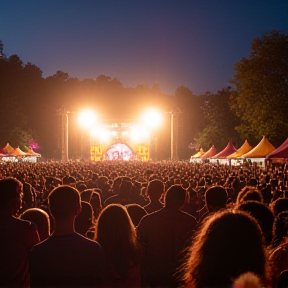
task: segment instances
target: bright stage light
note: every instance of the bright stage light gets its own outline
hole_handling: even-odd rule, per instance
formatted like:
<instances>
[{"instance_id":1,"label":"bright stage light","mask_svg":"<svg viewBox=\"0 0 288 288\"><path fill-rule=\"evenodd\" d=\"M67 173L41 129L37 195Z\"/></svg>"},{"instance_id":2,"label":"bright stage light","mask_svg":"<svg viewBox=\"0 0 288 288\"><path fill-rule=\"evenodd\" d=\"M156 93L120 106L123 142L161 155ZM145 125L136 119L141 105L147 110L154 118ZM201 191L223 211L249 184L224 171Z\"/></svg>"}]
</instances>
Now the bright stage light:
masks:
<instances>
[{"instance_id":1,"label":"bright stage light","mask_svg":"<svg viewBox=\"0 0 288 288\"><path fill-rule=\"evenodd\" d=\"M110 140L111 136L111 132L105 128L103 127L98 127L91 130L91 135L90 133L91 140L93 140L97 139L102 142L108 142Z\"/></svg>"},{"instance_id":2,"label":"bright stage light","mask_svg":"<svg viewBox=\"0 0 288 288\"><path fill-rule=\"evenodd\" d=\"M95 112L89 109L87 109L80 111L78 114L78 121L81 126L85 128L90 128L95 124L96 120L96 116Z\"/></svg>"},{"instance_id":3,"label":"bright stage light","mask_svg":"<svg viewBox=\"0 0 288 288\"><path fill-rule=\"evenodd\" d=\"M141 122L145 124L144 125L150 129L156 129L160 127L158 126L161 126L163 119L162 115L160 111L155 109L150 109L143 112L141 120L143 121Z\"/></svg>"},{"instance_id":4,"label":"bright stage light","mask_svg":"<svg viewBox=\"0 0 288 288\"><path fill-rule=\"evenodd\" d=\"M148 131L145 128L137 126L133 126L129 134L131 140L135 142L139 142L139 143L148 139L149 139L150 135Z\"/></svg>"}]
</instances>

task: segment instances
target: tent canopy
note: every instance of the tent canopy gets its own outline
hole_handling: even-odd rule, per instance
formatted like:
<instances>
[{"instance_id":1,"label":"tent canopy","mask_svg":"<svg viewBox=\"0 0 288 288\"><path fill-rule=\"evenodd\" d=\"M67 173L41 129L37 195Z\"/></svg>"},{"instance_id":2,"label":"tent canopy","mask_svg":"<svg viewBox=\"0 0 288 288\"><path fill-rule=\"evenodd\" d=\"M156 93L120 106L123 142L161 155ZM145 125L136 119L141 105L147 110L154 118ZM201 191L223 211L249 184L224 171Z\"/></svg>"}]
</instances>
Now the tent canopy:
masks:
<instances>
[{"instance_id":1,"label":"tent canopy","mask_svg":"<svg viewBox=\"0 0 288 288\"><path fill-rule=\"evenodd\" d=\"M193 158L198 158L201 157L204 153L204 151L201 147L200 150L195 154L190 157Z\"/></svg>"},{"instance_id":2,"label":"tent canopy","mask_svg":"<svg viewBox=\"0 0 288 288\"><path fill-rule=\"evenodd\" d=\"M28 148L28 150L26 154L26 156L32 156L41 157L41 154L35 152L32 148Z\"/></svg>"},{"instance_id":3,"label":"tent canopy","mask_svg":"<svg viewBox=\"0 0 288 288\"><path fill-rule=\"evenodd\" d=\"M210 158L214 156L214 154L215 156L217 152L215 147L213 144L212 147L199 158L203 159Z\"/></svg>"},{"instance_id":4,"label":"tent canopy","mask_svg":"<svg viewBox=\"0 0 288 288\"><path fill-rule=\"evenodd\" d=\"M4 155L8 154L8 152L5 148L0 148L0 154L6 154Z\"/></svg>"},{"instance_id":5,"label":"tent canopy","mask_svg":"<svg viewBox=\"0 0 288 288\"><path fill-rule=\"evenodd\" d=\"M224 159L228 158L226 157L230 155L235 152L236 152L237 149L235 147L231 141L229 141L226 147L221 151L217 154L212 157L213 158Z\"/></svg>"},{"instance_id":6,"label":"tent canopy","mask_svg":"<svg viewBox=\"0 0 288 288\"><path fill-rule=\"evenodd\" d=\"M288 158L288 137L279 147L267 155L266 156L265 158L267 159L272 158Z\"/></svg>"},{"instance_id":7,"label":"tent canopy","mask_svg":"<svg viewBox=\"0 0 288 288\"><path fill-rule=\"evenodd\" d=\"M7 152L8 154L12 154L15 149L14 149L8 142L4 148Z\"/></svg>"},{"instance_id":8,"label":"tent canopy","mask_svg":"<svg viewBox=\"0 0 288 288\"><path fill-rule=\"evenodd\" d=\"M26 154L26 153L22 151L18 146L17 148L15 148L13 152L12 151L11 155L18 156L25 156Z\"/></svg>"},{"instance_id":9,"label":"tent canopy","mask_svg":"<svg viewBox=\"0 0 288 288\"><path fill-rule=\"evenodd\" d=\"M252 145L251 147L247 140L246 139L245 141L241 147L234 153L228 156L227 158L230 159L239 158L243 155L247 153L252 150Z\"/></svg>"},{"instance_id":10,"label":"tent canopy","mask_svg":"<svg viewBox=\"0 0 288 288\"><path fill-rule=\"evenodd\" d=\"M256 146L246 154L242 155L243 158L262 158L269 154L270 153L275 150L275 147L270 143L266 137L267 136L263 136L262 140L259 142L257 146Z\"/></svg>"}]
</instances>

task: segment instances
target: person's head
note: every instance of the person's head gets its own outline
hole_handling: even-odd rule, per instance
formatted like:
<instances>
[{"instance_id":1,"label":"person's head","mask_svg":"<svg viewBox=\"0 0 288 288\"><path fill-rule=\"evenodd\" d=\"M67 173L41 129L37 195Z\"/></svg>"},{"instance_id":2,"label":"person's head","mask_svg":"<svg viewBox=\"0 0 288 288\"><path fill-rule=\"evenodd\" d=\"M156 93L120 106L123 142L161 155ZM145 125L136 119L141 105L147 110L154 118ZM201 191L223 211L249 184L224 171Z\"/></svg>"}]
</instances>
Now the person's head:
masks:
<instances>
[{"instance_id":1,"label":"person's head","mask_svg":"<svg viewBox=\"0 0 288 288\"><path fill-rule=\"evenodd\" d=\"M133 185L131 181L127 180L122 180L121 185L120 183L119 194L122 198L130 198L131 196L132 187Z\"/></svg>"},{"instance_id":2,"label":"person's head","mask_svg":"<svg viewBox=\"0 0 288 288\"><path fill-rule=\"evenodd\" d=\"M83 201L81 201L81 208L82 206L81 212L80 212L75 219L75 231L84 236L86 236L87 231L90 229L93 223L93 210L91 204L87 202Z\"/></svg>"},{"instance_id":3,"label":"person's head","mask_svg":"<svg viewBox=\"0 0 288 288\"><path fill-rule=\"evenodd\" d=\"M247 272L245 273L240 275L240 276L233 280L233 284L231 288L259 288L263 287L263 286L259 277L253 273L249 272Z\"/></svg>"},{"instance_id":4,"label":"person's head","mask_svg":"<svg viewBox=\"0 0 288 288\"><path fill-rule=\"evenodd\" d=\"M126 205L126 208L131 219L135 227L137 227L140 221L147 213L145 209L141 206L138 204L133 203L135 204L130 204Z\"/></svg>"},{"instance_id":5,"label":"person's head","mask_svg":"<svg viewBox=\"0 0 288 288\"><path fill-rule=\"evenodd\" d=\"M64 176L62 179L62 183L63 185L67 185L75 187L76 183L76 179L72 176Z\"/></svg>"},{"instance_id":6,"label":"person's head","mask_svg":"<svg viewBox=\"0 0 288 288\"><path fill-rule=\"evenodd\" d=\"M43 241L49 237L50 233L50 219L48 213L46 213L43 209L35 208L29 208L22 213L20 217L21 219L30 221L34 223L36 225L40 239L40 241Z\"/></svg>"},{"instance_id":7,"label":"person's head","mask_svg":"<svg viewBox=\"0 0 288 288\"><path fill-rule=\"evenodd\" d=\"M228 196L227 192L225 188L221 186L213 186L209 188L208 188L206 192L205 193L205 202L209 212L214 212L226 207L227 199L228 201Z\"/></svg>"},{"instance_id":8,"label":"person's head","mask_svg":"<svg viewBox=\"0 0 288 288\"><path fill-rule=\"evenodd\" d=\"M50 193L48 197L49 208L51 213L51 214L55 220L68 218L77 216L80 212L81 209L80 196L79 192L74 188L70 186L66 185L62 185L53 189Z\"/></svg>"},{"instance_id":9,"label":"person's head","mask_svg":"<svg viewBox=\"0 0 288 288\"><path fill-rule=\"evenodd\" d=\"M256 190L255 189L255 187L249 186L248 187L247 185L243 187L240 191L237 196L236 203L238 205L239 205L243 202L243 198L247 193L247 192Z\"/></svg>"},{"instance_id":10,"label":"person's head","mask_svg":"<svg viewBox=\"0 0 288 288\"><path fill-rule=\"evenodd\" d=\"M93 191L93 194L92 192L90 203L92 207L95 220L96 219L98 219L100 213L103 207L102 205L102 201L100 193Z\"/></svg>"},{"instance_id":11,"label":"person's head","mask_svg":"<svg viewBox=\"0 0 288 288\"><path fill-rule=\"evenodd\" d=\"M97 184L98 188L102 191L103 195L106 195L107 194L109 189L110 189L110 186L108 177L104 176L100 176L97 180Z\"/></svg>"},{"instance_id":12,"label":"person's head","mask_svg":"<svg viewBox=\"0 0 288 288\"><path fill-rule=\"evenodd\" d=\"M82 181L80 181L76 183L76 188L80 193L86 190L87 188L86 184Z\"/></svg>"},{"instance_id":13,"label":"person's head","mask_svg":"<svg viewBox=\"0 0 288 288\"><path fill-rule=\"evenodd\" d=\"M23 186L21 182L15 178L9 177L0 180L0 211L8 213L12 215L16 215L16 214L19 210L21 207L22 200L23 194Z\"/></svg>"},{"instance_id":14,"label":"person's head","mask_svg":"<svg viewBox=\"0 0 288 288\"><path fill-rule=\"evenodd\" d=\"M283 270L279 275L277 278L277 288L287 288L288 278L288 268L287 270Z\"/></svg>"},{"instance_id":15,"label":"person's head","mask_svg":"<svg viewBox=\"0 0 288 288\"><path fill-rule=\"evenodd\" d=\"M95 239L102 247L107 260L106 263L106 269L108 272L113 274L118 273L120 277L126 277L130 266L139 259L138 247L135 228L125 206L118 204L110 204L101 211L96 226Z\"/></svg>"},{"instance_id":16,"label":"person's head","mask_svg":"<svg viewBox=\"0 0 288 288\"><path fill-rule=\"evenodd\" d=\"M23 209L27 209L32 207L34 202L35 202L35 193L34 189L30 183L24 182L23 185L23 196L22 203Z\"/></svg>"},{"instance_id":17,"label":"person's head","mask_svg":"<svg viewBox=\"0 0 288 288\"><path fill-rule=\"evenodd\" d=\"M56 187L62 184L62 179L56 178L58 177L47 176L45 179L45 189L48 191L50 191Z\"/></svg>"},{"instance_id":18,"label":"person's head","mask_svg":"<svg viewBox=\"0 0 288 288\"><path fill-rule=\"evenodd\" d=\"M118 194L119 193L120 185L122 181L123 178L120 176L116 177L113 181L112 188L114 194Z\"/></svg>"},{"instance_id":19,"label":"person's head","mask_svg":"<svg viewBox=\"0 0 288 288\"><path fill-rule=\"evenodd\" d=\"M112 241L119 241L119 246L124 245L125 241L131 242L129 241L133 240L134 242L136 236L134 226L126 208L122 205L118 204L110 204L102 210L99 216L96 227L96 240L102 245L106 246Z\"/></svg>"},{"instance_id":20,"label":"person's head","mask_svg":"<svg viewBox=\"0 0 288 288\"><path fill-rule=\"evenodd\" d=\"M250 178L248 181L248 185L252 187L257 187L258 183L257 179L255 178Z\"/></svg>"},{"instance_id":21,"label":"person's head","mask_svg":"<svg viewBox=\"0 0 288 288\"><path fill-rule=\"evenodd\" d=\"M243 197L242 200L244 201L242 202L249 201L257 201L263 203L264 201L262 193L257 189L248 191L247 192Z\"/></svg>"},{"instance_id":22,"label":"person's head","mask_svg":"<svg viewBox=\"0 0 288 288\"><path fill-rule=\"evenodd\" d=\"M189 186L187 189L188 195L188 199L190 202L194 202L198 200L198 194L196 190Z\"/></svg>"},{"instance_id":23,"label":"person's head","mask_svg":"<svg viewBox=\"0 0 288 288\"><path fill-rule=\"evenodd\" d=\"M288 211L286 211L279 213L275 218L275 220L273 224L273 244L272 244L274 248L278 246L286 240L284 239L288 239Z\"/></svg>"},{"instance_id":24,"label":"person's head","mask_svg":"<svg viewBox=\"0 0 288 288\"><path fill-rule=\"evenodd\" d=\"M248 212L250 215L256 219L259 225L262 230L265 240L265 244L268 246L271 244L272 238L273 225L274 221L274 216L272 212L265 204L261 203L258 201L246 201L239 205L237 209Z\"/></svg>"},{"instance_id":25,"label":"person's head","mask_svg":"<svg viewBox=\"0 0 288 288\"><path fill-rule=\"evenodd\" d=\"M271 204L271 208L275 216L276 216L280 213L286 211L288 211L288 198L278 198L278 199L272 202Z\"/></svg>"},{"instance_id":26,"label":"person's head","mask_svg":"<svg viewBox=\"0 0 288 288\"><path fill-rule=\"evenodd\" d=\"M213 214L203 225L191 246L189 253L189 257L185 265L183 280L191 285L189 287L199 288L202 287L228 287L234 279L246 272L250 272L256 274L265 283L267 275L267 261L261 229L255 219L245 212L232 210L223 210Z\"/></svg>"},{"instance_id":27,"label":"person's head","mask_svg":"<svg viewBox=\"0 0 288 288\"><path fill-rule=\"evenodd\" d=\"M90 202L91 200L92 195L93 191L93 189L86 189L80 193L81 201Z\"/></svg>"},{"instance_id":28,"label":"person's head","mask_svg":"<svg viewBox=\"0 0 288 288\"><path fill-rule=\"evenodd\" d=\"M186 191L181 185L177 184L173 185L167 190L164 200L165 204L165 207L169 209L180 209L180 207L184 204L186 197Z\"/></svg>"},{"instance_id":29,"label":"person's head","mask_svg":"<svg viewBox=\"0 0 288 288\"><path fill-rule=\"evenodd\" d=\"M151 201L155 201L159 200L164 192L164 184L161 180L155 179L148 183L147 190L146 192Z\"/></svg>"}]
</instances>

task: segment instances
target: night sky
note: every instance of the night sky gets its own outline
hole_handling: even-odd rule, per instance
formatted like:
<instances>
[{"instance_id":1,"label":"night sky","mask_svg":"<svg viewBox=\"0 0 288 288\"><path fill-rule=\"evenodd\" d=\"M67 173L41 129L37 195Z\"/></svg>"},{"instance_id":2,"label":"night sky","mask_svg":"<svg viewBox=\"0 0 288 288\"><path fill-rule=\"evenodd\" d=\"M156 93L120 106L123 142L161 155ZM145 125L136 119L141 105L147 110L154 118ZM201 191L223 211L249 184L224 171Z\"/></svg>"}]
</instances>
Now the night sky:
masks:
<instances>
[{"instance_id":1,"label":"night sky","mask_svg":"<svg viewBox=\"0 0 288 288\"><path fill-rule=\"evenodd\" d=\"M229 85L229 80L233 78L234 64L249 56L252 40L273 29L288 32L288 0L280 0L144 0L137 1L115 0L0 0L0 38L4 45L4 53L8 56L16 53L24 63L30 62L43 70L43 77L55 74L57 70L67 72L71 77L94 79L102 74L118 79L126 87L135 87L140 84L148 85L159 84L162 92L173 95L178 86L185 85L196 95L209 91L214 93Z\"/></svg>"}]
</instances>

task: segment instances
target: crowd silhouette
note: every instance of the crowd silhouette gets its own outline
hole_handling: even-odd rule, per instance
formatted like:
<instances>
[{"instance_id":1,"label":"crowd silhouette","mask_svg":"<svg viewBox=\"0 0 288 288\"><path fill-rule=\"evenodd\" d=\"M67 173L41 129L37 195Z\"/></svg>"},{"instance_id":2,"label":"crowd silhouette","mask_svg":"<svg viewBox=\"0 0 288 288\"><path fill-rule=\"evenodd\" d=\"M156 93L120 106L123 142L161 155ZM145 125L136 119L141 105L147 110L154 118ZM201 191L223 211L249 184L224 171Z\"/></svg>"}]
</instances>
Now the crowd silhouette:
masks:
<instances>
[{"instance_id":1,"label":"crowd silhouette","mask_svg":"<svg viewBox=\"0 0 288 288\"><path fill-rule=\"evenodd\" d=\"M265 168L249 164L232 167L225 165L179 161L147 162L119 161L77 162L0 163L0 287L139 287L143 288L178 287L208 288L217 287L288 287L288 168L285 163L268 164Z\"/></svg>"}]
</instances>

